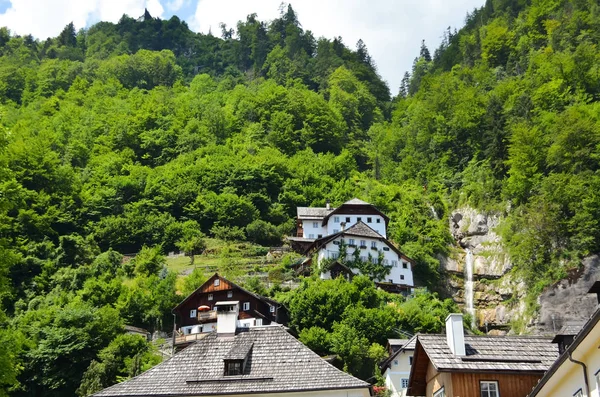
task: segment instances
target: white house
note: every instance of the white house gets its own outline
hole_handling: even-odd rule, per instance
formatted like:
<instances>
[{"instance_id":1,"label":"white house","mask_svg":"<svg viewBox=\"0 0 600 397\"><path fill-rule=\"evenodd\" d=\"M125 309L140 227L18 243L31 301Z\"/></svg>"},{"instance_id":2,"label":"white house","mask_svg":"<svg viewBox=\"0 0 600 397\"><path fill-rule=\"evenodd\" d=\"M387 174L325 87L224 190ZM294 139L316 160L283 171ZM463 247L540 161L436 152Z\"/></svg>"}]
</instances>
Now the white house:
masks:
<instances>
[{"instance_id":1,"label":"white house","mask_svg":"<svg viewBox=\"0 0 600 397\"><path fill-rule=\"evenodd\" d=\"M328 202L325 207L297 207L297 237L312 240L336 233L361 221L383 236L387 237L387 225L390 219L373 205L355 198L346 202L337 208L331 208Z\"/></svg>"},{"instance_id":2,"label":"white house","mask_svg":"<svg viewBox=\"0 0 600 397\"><path fill-rule=\"evenodd\" d=\"M380 287L398 292L410 293L414 285L412 269L413 261L402 253L390 242L383 236L360 220L349 228L341 230L335 233L318 239L313 242L309 250L316 253L319 265L335 260L341 265L350 268L357 257L361 262L371 262L376 263L380 261L384 266L389 267L389 271L374 280ZM328 269L321 272L321 279L327 279L338 276L340 269ZM355 274L360 274L360 270L355 266L350 270Z\"/></svg>"},{"instance_id":3,"label":"white house","mask_svg":"<svg viewBox=\"0 0 600 397\"><path fill-rule=\"evenodd\" d=\"M385 360L381 366L381 370L385 380L385 386L391 393L391 397L405 397L407 392L409 377L415 348L416 336L415 336L410 339L403 340L398 349L392 352L389 358Z\"/></svg>"},{"instance_id":4,"label":"white house","mask_svg":"<svg viewBox=\"0 0 600 397\"><path fill-rule=\"evenodd\" d=\"M224 301L217 304L217 330L205 336L168 360L133 378L105 389L93 395L99 397L163 397L184 396L275 397L279 396L294 397L370 397L370 385L336 368L321 358L288 333L283 326L272 326L244 328L237 327L238 301Z\"/></svg>"}]
</instances>

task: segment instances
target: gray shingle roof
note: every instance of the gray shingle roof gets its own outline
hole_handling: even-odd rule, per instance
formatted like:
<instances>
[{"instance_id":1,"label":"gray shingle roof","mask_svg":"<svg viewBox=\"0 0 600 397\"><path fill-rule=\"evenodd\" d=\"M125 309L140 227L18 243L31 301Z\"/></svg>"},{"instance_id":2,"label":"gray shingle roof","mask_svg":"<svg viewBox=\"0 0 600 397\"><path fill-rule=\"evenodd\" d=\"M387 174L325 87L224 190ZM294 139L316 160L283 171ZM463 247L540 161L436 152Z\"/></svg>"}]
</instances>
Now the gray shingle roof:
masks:
<instances>
[{"instance_id":1,"label":"gray shingle roof","mask_svg":"<svg viewBox=\"0 0 600 397\"><path fill-rule=\"evenodd\" d=\"M327 215L336 209L332 207L329 209L322 207L297 207L297 215L299 219L324 219Z\"/></svg>"},{"instance_id":2,"label":"gray shingle roof","mask_svg":"<svg viewBox=\"0 0 600 397\"><path fill-rule=\"evenodd\" d=\"M134 378L98 392L93 396L147 396L181 396L192 395L196 396L209 395L305 391L368 388L369 384L341 371L326 362L279 326L251 328L231 338L220 337L214 332L180 352L167 361ZM224 359L234 355L231 351L234 345L250 347L244 374L239 376L224 376Z\"/></svg>"},{"instance_id":3,"label":"gray shingle roof","mask_svg":"<svg viewBox=\"0 0 600 397\"><path fill-rule=\"evenodd\" d=\"M465 335L466 357L454 356L447 345L446 335L433 335L419 334L418 340L425 350L429 358L438 371L471 371L475 372L490 371L528 371L541 372L545 371L551 366L558 356L557 346L551 343L549 338L536 337L476 336Z\"/></svg>"},{"instance_id":4,"label":"gray shingle roof","mask_svg":"<svg viewBox=\"0 0 600 397\"><path fill-rule=\"evenodd\" d=\"M369 237L379 239L385 239L385 238L367 225L363 221L359 221L347 229L340 232L341 234L346 235L352 235L362 237Z\"/></svg>"},{"instance_id":5,"label":"gray shingle roof","mask_svg":"<svg viewBox=\"0 0 600 397\"><path fill-rule=\"evenodd\" d=\"M409 339L388 339L388 344L391 346L404 346L408 340Z\"/></svg>"}]
</instances>

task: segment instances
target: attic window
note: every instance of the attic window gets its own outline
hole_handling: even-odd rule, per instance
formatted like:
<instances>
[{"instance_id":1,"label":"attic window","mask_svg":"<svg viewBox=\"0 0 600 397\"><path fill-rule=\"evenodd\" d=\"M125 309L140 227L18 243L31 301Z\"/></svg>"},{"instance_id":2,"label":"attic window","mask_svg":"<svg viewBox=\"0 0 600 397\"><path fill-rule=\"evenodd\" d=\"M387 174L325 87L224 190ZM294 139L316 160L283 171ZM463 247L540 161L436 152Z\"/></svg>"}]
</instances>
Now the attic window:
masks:
<instances>
[{"instance_id":1,"label":"attic window","mask_svg":"<svg viewBox=\"0 0 600 397\"><path fill-rule=\"evenodd\" d=\"M214 286L219 286L220 284L220 278L219 280L218 278L214 280Z\"/></svg>"},{"instance_id":2,"label":"attic window","mask_svg":"<svg viewBox=\"0 0 600 397\"><path fill-rule=\"evenodd\" d=\"M380 218L376 218L376 223L380 223Z\"/></svg>"},{"instance_id":3,"label":"attic window","mask_svg":"<svg viewBox=\"0 0 600 397\"><path fill-rule=\"evenodd\" d=\"M406 269L408 268L408 264L405 262L403 262L403 268Z\"/></svg>"},{"instance_id":4,"label":"attic window","mask_svg":"<svg viewBox=\"0 0 600 397\"><path fill-rule=\"evenodd\" d=\"M225 376L231 376L242 375L243 373L242 369L243 367L243 360L225 360Z\"/></svg>"},{"instance_id":5,"label":"attic window","mask_svg":"<svg viewBox=\"0 0 600 397\"><path fill-rule=\"evenodd\" d=\"M350 217L346 217L345 220L346 218L346 223L350 223L351 222Z\"/></svg>"},{"instance_id":6,"label":"attic window","mask_svg":"<svg viewBox=\"0 0 600 397\"><path fill-rule=\"evenodd\" d=\"M370 217L367 218L367 223L372 223L372 218Z\"/></svg>"}]
</instances>

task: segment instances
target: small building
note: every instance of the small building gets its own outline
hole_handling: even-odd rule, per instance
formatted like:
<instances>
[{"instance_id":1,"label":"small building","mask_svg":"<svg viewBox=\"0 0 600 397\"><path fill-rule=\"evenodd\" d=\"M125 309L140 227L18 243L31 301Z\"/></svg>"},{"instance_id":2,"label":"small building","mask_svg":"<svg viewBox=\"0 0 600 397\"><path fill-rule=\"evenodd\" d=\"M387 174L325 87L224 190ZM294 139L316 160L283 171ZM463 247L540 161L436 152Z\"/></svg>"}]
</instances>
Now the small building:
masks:
<instances>
[{"instance_id":1,"label":"small building","mask_svg":"<svg viewBox=\"0 0 600 397\"><path fill-rule=\"evenodd\" d=\"M362 221L358 222L349 228L315 240L309 248L308 253L316 253L318 264L321 269L321 279L328 279L334 278L341 273L346 273L349 269L356 274L360 274L359 266L356 262L380 264L387 268L387 272L374 279L378 286L391 292L400 292L406 294L411 294L414 285L412 267L414 262L400 251L389 241ZM325 270L324 263L331 262L331 266Z\"/></svg>"},{"instance_id":2,"label":"small building","mask_svg":"<svg viewBox=\"0 0 600 397\"><path fill-rule=\"evenodd\" d=\"M297 207L297 225L296 236L287 238L293 248L300 252L305 252L308 247L317 239L336 233L361 221L367 224L381 235L387 237L387 226L389 222L389 218L373 205L359 199L355 198L344 203L340 206L336 208L331 207L328 201L325 207Z\"/></svg>"},{"instance_id":3,"label":"small building","mask_svg":"<svg viewBox=\"0 0 600 397\"><path fill-rule=\"evenodd\" d=\"M151 334L148 330L141 328L129 325L124 325L124 332L128 334L139 335L146 339L147 341L151 340Z\"/></svg>"},{"instance_id":4,"label":"small building","mask_svg":"<svg viewBox=\"0 0 600 397\"><path fill-rule=\"evenodd\" d=\"M547 372L529 395L529 397L542 397L565 396L583 397L600 396L600 308L598 308L589 320L573 335L575 329L563 328L554 341L559 344L560 356ZM600 301L600 282L597 281L589 291L593 293L599 292L598 296Z\"/></svg>"},{"instance_id":5,"label":"small building","mask_svg":"<svg viewBox=\"0 0 600 397\"><path fill-rule=\"evenodd\" d=\"M446 335L434 335L418 334L409 379L407 396L443 397L450 396L463 397L471 396L494 397L525 397L539 381L558 356L558 350L549 338L517 336L480 336L464 335L462 314L450 314L446 320Z\"/></svg>"},{"instance_id":6,"label":"small building","mask_svg":"<svg viewBox=\"0 0 600 397\"><path fill-rule=\"evenodd\" d=\"M269 298L253 293L214 273L213 276L175 307L172 311L176 316L174 343L178 349L185 347L190 343L205 336L216 328L217 322L216 301L239 301L239 309L238 326L242 328L287 323L287 310L279 303Z\"/></svg>"},{"instance_id":7,"label":"small building","mask_svg":"<svg viewBox=\"0 0 600 397\"><path fill-rule=\"evenodd\" d=\"M322 359L287 332L282 326L238 328L239 302L234 301L217 302L217 329L194 343L168 360L134 378L107 388L93 395L97 397L117 397L216 396L236 396L343 397L368 397L371 393L370 385L336 368Z\"/></svg>"},{"instance_id":8,"label":"small building","mask_svg":"<svg viewBox=\"0 0 600 397\"><path fill-rule=\"evenodd\" d=\"M380 368L385 381L385 386L391 393L391 397L405 397L407 392L410 372L413 360L414 351L416 342L416 335L410 339L392 339L388 340L388 351L390 351L390 355L382 364Z\"/></svg>"}]
</instances>

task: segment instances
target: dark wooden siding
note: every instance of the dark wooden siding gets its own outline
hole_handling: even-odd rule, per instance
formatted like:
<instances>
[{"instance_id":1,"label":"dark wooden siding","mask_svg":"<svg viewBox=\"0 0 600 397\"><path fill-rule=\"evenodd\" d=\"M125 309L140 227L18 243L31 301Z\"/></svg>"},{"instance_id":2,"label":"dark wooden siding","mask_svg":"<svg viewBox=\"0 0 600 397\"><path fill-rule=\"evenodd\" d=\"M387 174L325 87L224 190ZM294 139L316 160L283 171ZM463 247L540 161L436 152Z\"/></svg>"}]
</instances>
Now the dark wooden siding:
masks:
<instances>
[{"instance_id":1,"label":"dark wooden siding","mask_svg":"<svg viewBox=\"0 0 600 397\"><path fill-rule=\"evenodd\" d=\"M542 374L537 375L519 374L493 374L471 373L452 373L452 387L454 396L459 397L480 397L480 381L498 381L499 389L501 397L526 397L541 378Z\"/></svg>"}]
</instances>

